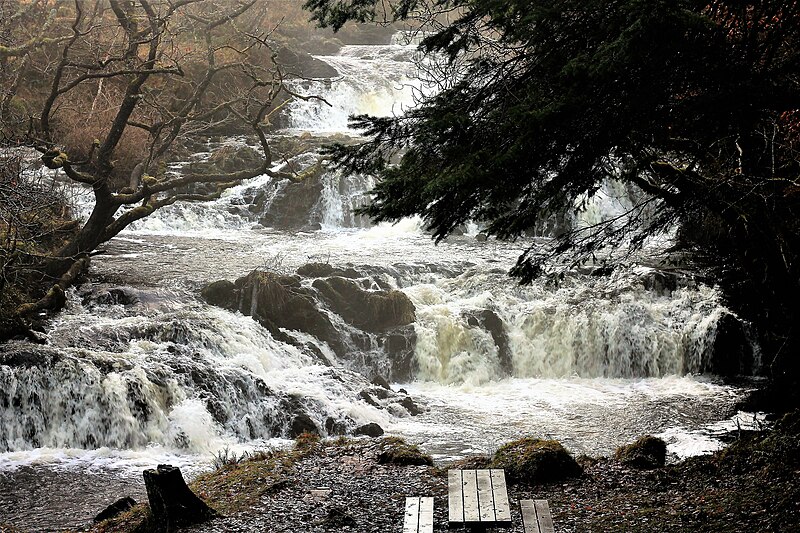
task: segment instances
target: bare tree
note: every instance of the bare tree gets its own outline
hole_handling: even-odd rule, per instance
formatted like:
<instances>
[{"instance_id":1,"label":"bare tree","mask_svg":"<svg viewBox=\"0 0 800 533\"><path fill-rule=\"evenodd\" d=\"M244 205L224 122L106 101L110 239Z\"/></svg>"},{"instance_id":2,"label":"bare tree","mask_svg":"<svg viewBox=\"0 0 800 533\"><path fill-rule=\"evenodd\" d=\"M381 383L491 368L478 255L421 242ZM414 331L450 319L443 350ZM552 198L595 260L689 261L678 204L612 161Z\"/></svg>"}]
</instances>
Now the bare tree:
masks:
<instances>
[{"instance_id":1,"label":"bare tree","mask_svg":"<svg viewBox=\"0 0 800 533\"><path fill-rule=\"evenodd\" d=\"M58 305L59 291L88 265L89 254L135 221L177 201L208 201L243 180L265 174L275 175L266 130L279 98L299 97L285 83L286 73L276 61L269 28L261 28L267 7L264 0L74 0L69 3L56 0L37 0L12 6L15 14L0 22L4 42L0 52L3 71L3 134L6 140L26 144L38 150L45 166L63 173L69 180L91 187L95 204L85 224L39 264L43 279L53 279L55 290L40 300L20 307L18 313L23 315ZM248 132L257 139L264 157L252 167L228 172L191 172L173 176L163 171L187 135L212 131Z\"/></svg>"}]
</instances>

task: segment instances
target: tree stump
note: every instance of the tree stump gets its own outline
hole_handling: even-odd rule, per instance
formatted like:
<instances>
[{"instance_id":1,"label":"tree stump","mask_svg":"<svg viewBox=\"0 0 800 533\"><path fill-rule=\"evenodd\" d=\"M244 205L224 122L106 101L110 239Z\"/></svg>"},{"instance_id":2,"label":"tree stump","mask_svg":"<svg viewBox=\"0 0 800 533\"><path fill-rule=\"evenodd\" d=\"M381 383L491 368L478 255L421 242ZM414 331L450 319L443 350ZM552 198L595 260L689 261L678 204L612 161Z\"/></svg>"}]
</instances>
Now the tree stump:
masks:
<instances>
[{"instance_id":1,"label":"tree stump","mask_svg":"<svg viewBox=\"0 0 800 533\"><path fill-rule=\"evenodd\" d=\"M154 531L163 532L173 532L176 528L196 524L220 516L218 512L211 508L190 490L183 478L179 468L168 465L158 465L157 469L149 469L144 471L143 475L152 516L152 527Z\"/></svg>"}]
</instances>

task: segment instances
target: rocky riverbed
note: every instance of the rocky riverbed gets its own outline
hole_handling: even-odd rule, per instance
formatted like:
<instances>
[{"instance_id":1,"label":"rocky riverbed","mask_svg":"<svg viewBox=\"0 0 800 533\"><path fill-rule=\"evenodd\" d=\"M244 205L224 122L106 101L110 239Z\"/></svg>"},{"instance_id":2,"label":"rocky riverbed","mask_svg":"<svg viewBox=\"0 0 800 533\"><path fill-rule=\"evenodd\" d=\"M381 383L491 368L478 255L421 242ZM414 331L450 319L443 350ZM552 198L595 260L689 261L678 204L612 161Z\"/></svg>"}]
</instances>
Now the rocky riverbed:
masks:
<instances>
[{"instance_id":1,"label":"rocky riverbed","mask_svg":"<svg viewBox=\"0 0 800 533\"><path fill-rule=\"evenodd\" d=\"M785 416L772 430L755 433L740 433L728 448L711 455L692 458L681 463L643 470L619 459L578 457L583 472L579 476L540 484L533 478L508 481L514 527L507 531L522 533L521 520L516 502L526 498L548 499L558 531L648 532L795 531L800 515L800 487L796 482L800 469L800 412ZM477 458L455 465L401 464L397 463L426 463L426 457L397 439L340 439L320 442L313 438L302 438L291 452L268 453L234 462L193 481L192 488L226 516L189 529L194 532L262 531L296 533L337 531L358 533L398 531L402 522L405 496L434 495L435 531L447 531L446 471L448 467L484 465L490 458ZM142 505L122 517L95 527L92 531L134 531L147 511Z\"/></svg>"}]
</instances>

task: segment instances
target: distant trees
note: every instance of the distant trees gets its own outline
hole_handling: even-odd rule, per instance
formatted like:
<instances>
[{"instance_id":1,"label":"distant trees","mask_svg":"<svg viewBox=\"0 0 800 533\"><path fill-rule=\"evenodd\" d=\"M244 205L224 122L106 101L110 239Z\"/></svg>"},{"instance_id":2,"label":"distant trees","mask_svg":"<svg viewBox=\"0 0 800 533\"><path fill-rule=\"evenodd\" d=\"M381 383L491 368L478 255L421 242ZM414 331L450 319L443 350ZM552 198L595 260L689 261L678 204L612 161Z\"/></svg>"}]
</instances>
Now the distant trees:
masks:
<instances>
[{"instance_id":1,"label":"distant trees","mask_svg":"<svg viewBox=\"0 0 800 533\"><path fill-rule=\"evenodd\" d=\"M357 146L335 146L330 154L341 167L380 176L372 204L364 211L376 220L394 220L413 214L422 215L438 240L469 219L483 221L491 235L517 239L539 221L596 192L610 175L641 191L643 200L626 216L561 235L550 248L530 247L512 272L525 281L551 270L555 256L575 264L596 258L611 266L622 250L629 251L678 224L681 244L698 249L719 271L720 279L737 310L762 326L768 365L776 375L787 371L800 376L798 329L800 310L800 5L797 1L585 0L399 0L387 14L385 3L372 0L309 0L306 4L320 24L336 28L345 21L393 18L433 21L437 30L424 39L420 48L455 65L443 90L403 116L386 118L356 117L353 124L366 131L369 141Z\"/></svg>"},{"instance_id":2,"label":"distant trees","mask_svg":"<svg viewBox=\"0 0 800 533\"><path fill-rule=\"evenodd\" d=\"M132 223L175 201L210 200L239 181L274 171L266 130L278 99L294 95L285 82L286 74L276 60L266 20L269 3L261 0L32 0L26 1L0 0L0 129L4 146L31 146L40 152L44 166L60 172L67 179L91 187L95 202L90 218L37 259L40 278L56 284L46 297L17 309L24 315L58 304L59 277L69 276L86 264L88 254ZM180 156L188 136L233 131L256 137L263 156L249 167L227 172L206 171L169 173L166 165ZM1 230L7 240L16 229L8 222ZM26 251L16 248L3 260L10 261Z\"/></svg>"}]
</instances>

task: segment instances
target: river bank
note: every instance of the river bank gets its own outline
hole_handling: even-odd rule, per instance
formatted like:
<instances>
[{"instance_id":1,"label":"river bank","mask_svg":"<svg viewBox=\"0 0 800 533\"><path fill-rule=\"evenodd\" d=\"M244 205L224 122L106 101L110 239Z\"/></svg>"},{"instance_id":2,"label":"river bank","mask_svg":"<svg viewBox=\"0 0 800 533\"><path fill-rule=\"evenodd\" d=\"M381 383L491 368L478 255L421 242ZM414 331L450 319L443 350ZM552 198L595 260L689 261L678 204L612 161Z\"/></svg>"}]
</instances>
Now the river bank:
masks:
<instances>
[{"instance_id":1,"label":"river bank","mask_svg":"<svg viewBox=\"0 0 800 533\"><path fill-rule=\"evenodd\" d=\"M583 474L549 483L536 483L529 480L510 480L509 493L512 502L527 498L548 499L558 531L572 532L733 531L737 530L785 532L794 531L800 514L800 486L795 482L800 469L800 412L795 411L779 421L771 431L743 432L724 450L651 470L639 470L614 459L578 457ZM434 495L435 531L447 531L446 502L446 466L393 464L389 457L394 449L409 449L395 438L375 439L299 440L293 450L249 457L197 478L190 486L211 505L226 515L188 530L197 532L240 531L262 531L298 533L333 531L380 532L397 530L402 521L404 498L411 495ZM85 531L138 531L147 512L143 505L120 517ZM424 455L414 453L413 446L410 453L401 454L401 462L423 463ZM512 504L513 532L522 532L518 507ZM487 459L476 458L455 465L479 464Z\"/></svg>"}]
</instances>

